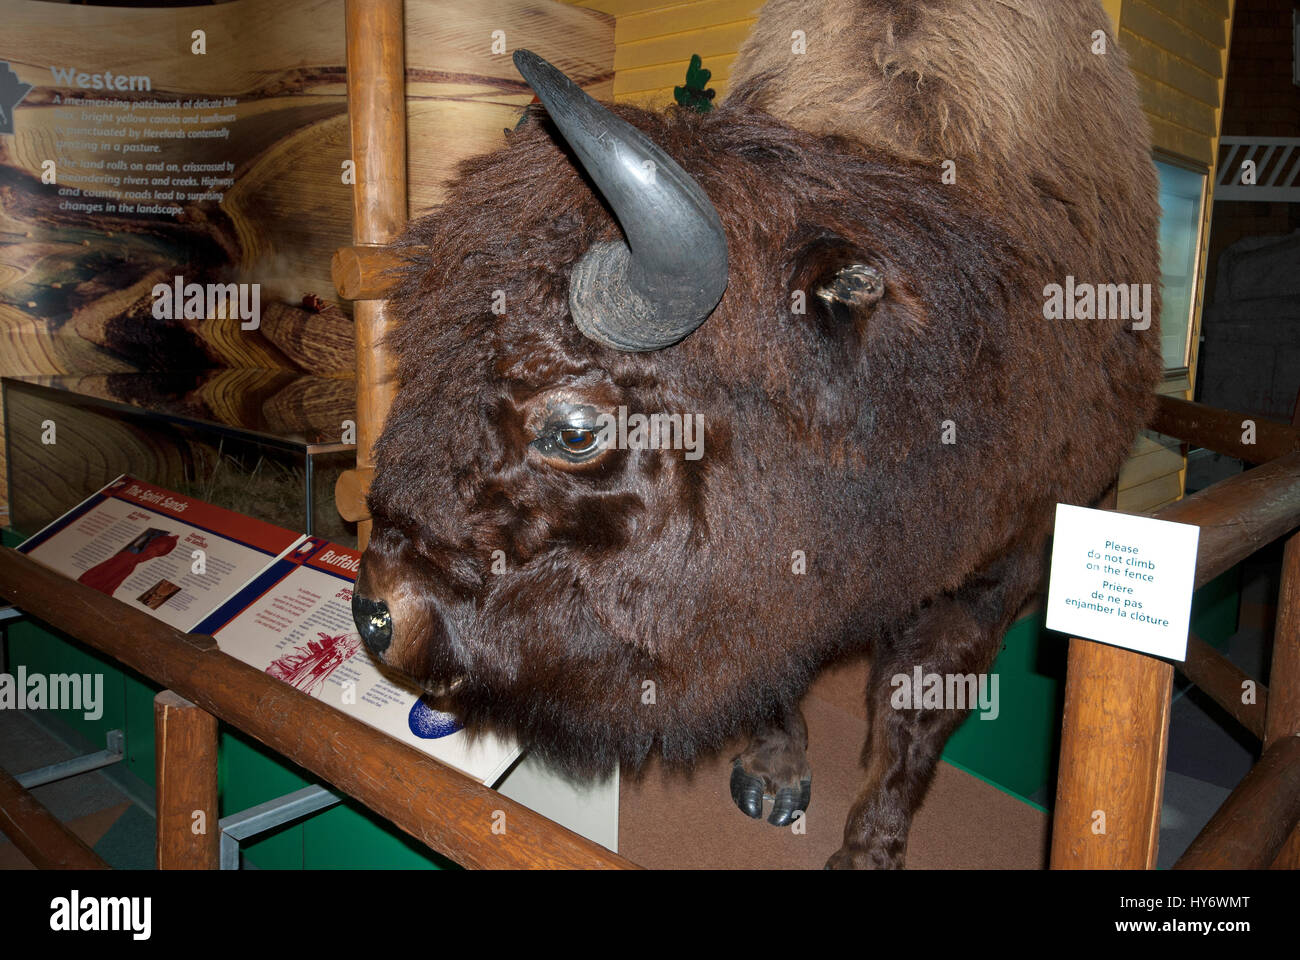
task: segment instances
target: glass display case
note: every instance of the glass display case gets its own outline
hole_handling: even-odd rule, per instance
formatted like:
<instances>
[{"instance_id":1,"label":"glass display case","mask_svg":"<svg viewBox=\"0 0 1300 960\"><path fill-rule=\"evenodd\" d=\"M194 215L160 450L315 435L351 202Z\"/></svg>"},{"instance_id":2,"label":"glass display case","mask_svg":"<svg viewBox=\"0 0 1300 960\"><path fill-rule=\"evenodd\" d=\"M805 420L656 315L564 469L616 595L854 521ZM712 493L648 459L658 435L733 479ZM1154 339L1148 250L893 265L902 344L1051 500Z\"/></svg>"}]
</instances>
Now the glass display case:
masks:
<instances>
[{"instance_id":1,"label":"glass display case","mask_svg":"<svg viewBox=\"0 0 1300 960\"><path fill-rule=\"evenodd\" d=\"M344 522L336 513L333 490L339 474L355 465L355 382L272 371L245 369L191 373L5 377L1 381L10 524L19 534L31 535L122 472L292 530L327 538L346 545L356 545L356 525Z\"/></svg>"}]
</instances>

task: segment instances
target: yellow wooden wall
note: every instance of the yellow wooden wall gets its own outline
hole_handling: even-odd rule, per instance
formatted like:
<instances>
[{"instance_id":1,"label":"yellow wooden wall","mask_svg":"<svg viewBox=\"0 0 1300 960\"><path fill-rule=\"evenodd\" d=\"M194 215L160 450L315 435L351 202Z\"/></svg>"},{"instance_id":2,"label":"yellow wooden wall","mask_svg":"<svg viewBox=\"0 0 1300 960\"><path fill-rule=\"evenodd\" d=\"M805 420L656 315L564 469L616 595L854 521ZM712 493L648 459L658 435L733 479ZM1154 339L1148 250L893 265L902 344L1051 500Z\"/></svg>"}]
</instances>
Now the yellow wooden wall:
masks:
<instances>
[{"instance_id":1,"label":"yellow wooden wall","mask_svg":"<svg viewBox=\"0 0 1300 960\"><path fill-rule=\"evenodd\" d=\"M1207 169L1212 188L1221 122L1225 74L1234 0L1101 0L1133 67L1157 151ZM698 0L668 4L660 0L564 0L616 16L614 100L660 109L674 103L672 88L683 83L689 57L697 52L713 74L710 84L722 99L736 54L762 5L762 0ZM1153 436L1142 436L1120 476L1120 508L1133 511L1151 510L1182 496L1185 460L1178 446ZM1204 280L1203 273L1197 293L1190 370L1169 377L1160 388L1162 392L1189 398L1195 374L1196 350ZM1200 269L1205 265L1212 198L1206 197Z\"/></svg>"},{"instance_id":2,"label":"yellow wooden wall","mask_svg":"<svg viewBox=\"0 0 1300 960\"><path fill-rule=\"evenodd\" d=\"M1128 54L1153 131L1153 140L1158 148L1208 166L1215 162L1222 106L1232 0L1123 0L1112 5L1119 8L1120 41Z\"/></svg>"},{"instance_id":3,"label":"yellow wooden wall","mask_svg":"<svg viewBox=\"0 0 1300 960\"><path fill-rule=\"evenodd\" d=\"M632 102L655 109L674 104L673 87L684 83L686 67L692 54L700 54L705 68L713 71L709 86L716 90L719 99L725 96L729 73L739 47L751 29L764 0L693 0L669 4L661 0L564 0L616 16L614 97L616 102Z\"/></svg>"},{"instance_id":4,"label":"yellow wooden wall","mask_svg":"<svg viewBox=\"0 0 1300 960\"><path fill-rule=\"evenodd\" d=\"M1160 392L1189 399L1194 385L1206 261L1231 28L1235 0L1103 0L1108 12L1118 25L1120 42L1127 53L1152 130L1153 144L1158 152L1207 171L1207 196L1203 207L1199 278L1195 299L1189 370L1166 379ZM1152 436L1141 437L1120 476L1119 508L1132 511L1154 510L1183 495L1185 459L1179 446Z\"/></svg>"}]
</instances>

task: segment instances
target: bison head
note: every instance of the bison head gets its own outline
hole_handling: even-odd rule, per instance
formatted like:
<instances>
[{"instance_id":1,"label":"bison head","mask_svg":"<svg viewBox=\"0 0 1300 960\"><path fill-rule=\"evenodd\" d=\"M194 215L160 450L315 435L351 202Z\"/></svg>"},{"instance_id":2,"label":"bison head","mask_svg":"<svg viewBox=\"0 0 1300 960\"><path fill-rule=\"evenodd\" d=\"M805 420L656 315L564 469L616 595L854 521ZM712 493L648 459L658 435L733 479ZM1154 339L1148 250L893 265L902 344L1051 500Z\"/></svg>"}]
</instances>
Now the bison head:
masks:
<instances>
[{"instance_id":1,"label":"bison head","mask_svg":"<svg viewBox=\"0 0 1300 960\"><path fill-rule=\"evenodd\" d=\"M805 134L747 105L742 90L710 115L600 107L541 59L522 53L515 60L543 102L499 152L469 161L436 213L412 224L405 238L412 260L395 301L399 391L376 449L376 474L367 499L375 524L358 579L353 611L368 648L470 726L507 730L575 774L643 760L652 750L681 761L792 706L826 660L888 635L888 625L937 593L952 590L1005 548L1042 535L1055 500L1093 497L1117 471L1126 441L1098 447L1078 438L1132 430L1146 408L1142 376L1125 385L1134 334L1114 324L1080 322L1069 329L1044 329L1042 288L1065 273L1061 261L1030 252L1005 218L1006 198L940 182L937 168L897 159L851 139ZM660 415L658 439L636 434L636 415Z\"/></svg>"}]
</instances>

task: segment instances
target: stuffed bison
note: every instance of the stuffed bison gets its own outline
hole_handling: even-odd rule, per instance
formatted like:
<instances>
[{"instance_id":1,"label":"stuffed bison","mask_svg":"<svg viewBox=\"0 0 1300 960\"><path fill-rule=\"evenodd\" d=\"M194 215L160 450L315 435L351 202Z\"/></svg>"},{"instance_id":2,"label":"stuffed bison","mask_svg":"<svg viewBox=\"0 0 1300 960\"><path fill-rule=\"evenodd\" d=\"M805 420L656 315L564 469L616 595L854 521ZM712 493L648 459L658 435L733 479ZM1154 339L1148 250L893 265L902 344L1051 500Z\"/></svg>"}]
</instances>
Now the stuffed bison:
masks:
<instances>
[{"instance_id":1,"label":"stuffed bison","mask_svg":"<svg viewBox=\"0 0 1300 960\"><path fill-rule=\"evenodd\" d=\"M709 114L598 105L545 60L521 49L514 62L540 100L500 151L468 162L434 214L411 224L393 339L400 388L379 442L368 502L374 523L353 602L358 629L371 652L472 728L506 730L574 776L638 765L653 753L680 764L747 733L729 788L747 815L786 824L809 804L811 779L800 700L821 667L841 656L868 651L866 778L830 866L902 866L910 821L961 711L895 703L893 676L974 676L989 670L1005 629L1040 583L1055 503L1091 504L1110 486L1148 413L1160 362L1157 183L1134 83L1097 0L859 0L819 4L771 0L737 60L728 98Z\"/></svg>"}]
</instances>

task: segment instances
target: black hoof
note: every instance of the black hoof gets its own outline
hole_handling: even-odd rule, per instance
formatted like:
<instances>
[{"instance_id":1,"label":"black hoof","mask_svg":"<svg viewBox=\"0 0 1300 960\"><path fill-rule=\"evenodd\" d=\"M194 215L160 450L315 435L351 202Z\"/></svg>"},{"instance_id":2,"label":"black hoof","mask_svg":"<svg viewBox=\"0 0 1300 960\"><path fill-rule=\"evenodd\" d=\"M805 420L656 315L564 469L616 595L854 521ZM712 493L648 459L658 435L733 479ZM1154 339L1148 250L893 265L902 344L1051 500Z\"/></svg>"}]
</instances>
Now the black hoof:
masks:
<instances>
[{"instance_id":1,"label":"black hoof","mask_svg":"<svg viewBox=\"0 0 1300 960\"><path fill-rule=\"evenodd\" d=\"M738 758L733 766L730 782L730 791L733 800L740 810L753 819L761 819L764 793L764 782L762 778L747 773Z\"/></svg>"},{"instance_id":2,"label":"black hoof","mask_svg":"<svg viewBox=\"0 0 1300 960\"><path fill-rule=\"evenodd\" d=\"M741 760L737 759L734 764L730 779L730 790L733 801L740 810L752 819L763 819L764 798L774 799L771 812L767 818L768 823L778 826L786 826L794 822L796 813L806 813L811 800L811 781L807 779L801 780L799 788L785 787L779 789L775 797L765 794L765 781L763 777L751 774L746 771Z\"/></svg>"},{"instance_id":3,"label":"black hoof","mask_svg":"<svg viewBox=\"0 0 1300 960\"><path fill-rule=\"evenodd\" d=\"M785 826L794 821L796 813L802 814L806 812L809 806L811 797L811 780L802 780L798 792L792 787L781 788L776 795L773 809L768 818L769 823L778 826Z\"/></svg>"}]
</instances>

